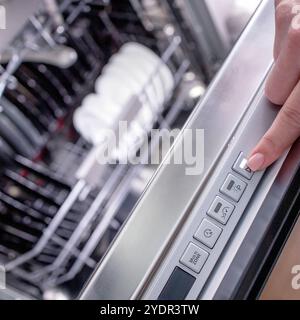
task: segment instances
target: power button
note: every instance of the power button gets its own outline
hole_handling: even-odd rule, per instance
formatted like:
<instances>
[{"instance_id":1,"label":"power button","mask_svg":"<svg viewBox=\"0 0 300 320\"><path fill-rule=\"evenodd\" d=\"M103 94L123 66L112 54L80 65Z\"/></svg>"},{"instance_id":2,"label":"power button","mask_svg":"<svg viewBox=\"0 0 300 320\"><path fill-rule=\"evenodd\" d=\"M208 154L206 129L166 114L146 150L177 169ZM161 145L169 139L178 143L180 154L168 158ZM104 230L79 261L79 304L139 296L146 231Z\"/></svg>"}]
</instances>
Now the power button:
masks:
<instances>
[{"instance_id":1,"label":"power button","mask_svg":"<svg viewBox=\"0 0 300 320\"><path fill-rule=\"evenodd\" d=\"M240 154L233 167L233 170L245 178L249 180L251 180L254 174L254 173L247 165L247 159L242 152Z\"/></svg>"}]
</instances>

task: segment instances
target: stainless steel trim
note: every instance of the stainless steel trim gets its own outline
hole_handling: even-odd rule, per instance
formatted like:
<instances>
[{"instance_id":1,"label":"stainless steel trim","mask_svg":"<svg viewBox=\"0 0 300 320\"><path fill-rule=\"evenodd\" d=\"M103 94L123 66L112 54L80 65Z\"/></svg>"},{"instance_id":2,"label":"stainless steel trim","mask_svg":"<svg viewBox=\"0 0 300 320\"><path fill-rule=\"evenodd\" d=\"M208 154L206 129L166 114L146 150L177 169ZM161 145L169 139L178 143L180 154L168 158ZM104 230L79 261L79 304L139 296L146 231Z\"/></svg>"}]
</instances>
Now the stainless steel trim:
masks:
<instances>
[{"instance_id":1,"label":"stainless steel trim","mask_svg":"<svg viewBox=\"0 0 300 320\"><path fill-rule=\"evenodd\" d=\"M203 174L195 176L186 176L186 165L171 165L162 164L137 205L131 217L91 279L81 296L81 299L128 299L134 297L134 293L140 290L153 267L159 260L176 230L189 212L189 208L198 191L204 186L215 165L230 141L257 90L260 86L272 62L274 25L273 16L270 12L273 8L273 2L266 0L261 5L250 23L213 83L204 99L200 102L184 129L205 129L205 166ZM180 141L184 136L183 132L168 155L169 158L175 153ZM190 142L195 146L195 141Z\"/></svg>"},{"instance_id":2,"label":"stainless steel trim","mask_svg":"<svg viewBox=\"0 0 300 320\"><path fill-rule=\"evenodd\" d=\"M269 128L277 114L278 108L270 104L263 95L263 82L260 89L251 104L246 116L235 134L235 139L231 141L230 145L224 154L210 178L208 183L199 195L188 219L172 243L172 247L164 259L143 296L143 299L156 299L161 291L169 276L171 271L177 265L185 245L189 241L193 241L193 235L204 217L207 217L206 211L215 198L216 194L220 194L220 187L226 178L229 172L232 172L232 166L242 150L247 155L268 128ZM245 217L245 211L258 187L264 172L259 172L254 175L250 182L248 180L248 186L239 202L235 202L236 206L234 211L223 230L223 232L215 247L210 251L210 255L200 274L196 280L186 299L197 299L202 288L209 282L209 278L216 269L218 262L224 260L224 256L229 243L230 245L232 236L236 230L238 224L242 224Z\"/></svg>"},{"instance_id":3,"label":"stainless steel trim","mask_svg":"<svg viewBox=\"0 0 300 320\"><path fill-rule=\"evenodd\" d=\"M207 287L203 295L204 299L231 299L240 284L240 280L246 271L249 264L252 260L261 244L270 225L273 220L276 213L300 166L300 140L298 140L289 153L281 168L281 163L277 163L277 171L280 167L280 172L276 175L272 172L268 172L267 175L254 196L252 203L244 214L248 217L243 226L236 234L231 246L228 250L227 258L223 265L223 272L219 274L218 279L214 278ZM232 249L234 245L238 248L238 251Z\"/></svg>"},{"instance_id":4,"label":"stainless steel trim","mask_svg":"<svg viewBox=\"0 0 300 320\"><path fill-rule=\"evenodd\" d=\"M284 156L265 174L248 207L244 212L242 220L235 231L228 246L224 251L219 263L216 267L200 297L202 300L209 300L213 299L229 268L232 268L232 263L243 242L255 219L257 219L257 215L264 201L268 195L281 168L287 156ZM235 280L239 279L238 274L235 272ZM270 219L272 214L270 213Z\"/></svg>"}]
</instances>

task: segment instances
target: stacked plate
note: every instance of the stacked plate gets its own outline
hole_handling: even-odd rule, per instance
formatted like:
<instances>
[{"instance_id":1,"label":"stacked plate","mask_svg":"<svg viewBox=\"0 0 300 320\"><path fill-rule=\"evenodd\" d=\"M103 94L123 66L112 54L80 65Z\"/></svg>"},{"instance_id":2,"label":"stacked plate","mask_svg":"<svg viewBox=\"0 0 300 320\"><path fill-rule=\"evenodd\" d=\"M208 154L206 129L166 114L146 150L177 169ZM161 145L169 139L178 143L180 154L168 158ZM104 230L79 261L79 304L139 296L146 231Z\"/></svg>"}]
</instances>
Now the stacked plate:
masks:
<instances>
[{"instance_id":1,"label":"stacked plate","mask_svg":"<svg viewBox=\"0 0 300 320\"><path fill-rule=\"evenodd\" d=\"M116 150L116 156L121 158L125 147L127 154L136 152L140 147L138 140L141 144L143 140L141 137L148 133L157 119L158 114L162 111L165 103L171 95L175 84L172 73L167 65L150 49L138 43L131 42L124 45L118 53L112 56L95 85L96 93L88 96L83 100L82 105L74 114L74 125L76 129L86 140L95 145L99 145L105 137L105 130L115 128L122 119L124 108L133 108L132 101L139 102L139 110L128 126L128 134L125 135L119 143L123 150Z\"/></svg>"}]
</instances>

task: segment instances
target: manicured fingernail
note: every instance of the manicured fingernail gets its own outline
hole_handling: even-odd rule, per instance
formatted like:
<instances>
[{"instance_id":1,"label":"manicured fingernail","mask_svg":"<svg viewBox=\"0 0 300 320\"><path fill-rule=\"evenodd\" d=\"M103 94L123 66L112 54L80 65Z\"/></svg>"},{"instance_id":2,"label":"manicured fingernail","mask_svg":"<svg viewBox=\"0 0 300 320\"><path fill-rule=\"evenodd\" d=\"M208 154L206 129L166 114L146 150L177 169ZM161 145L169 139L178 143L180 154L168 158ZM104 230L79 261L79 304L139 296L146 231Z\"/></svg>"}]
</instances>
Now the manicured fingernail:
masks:
<instances>
[{"instance_id":1,"label":"manicured fingernail","mask_svg":"<svg viewBox=\"0 0 300 320\"><path fill-rule=\"evenodd\" d=\"M263 167L265 160L265 156L263 154L259 153L258 153L256 154L255 154L249 159L247 164L251 170L255 172L255 171L259 171Z\"/></svg>"}]
</instances>

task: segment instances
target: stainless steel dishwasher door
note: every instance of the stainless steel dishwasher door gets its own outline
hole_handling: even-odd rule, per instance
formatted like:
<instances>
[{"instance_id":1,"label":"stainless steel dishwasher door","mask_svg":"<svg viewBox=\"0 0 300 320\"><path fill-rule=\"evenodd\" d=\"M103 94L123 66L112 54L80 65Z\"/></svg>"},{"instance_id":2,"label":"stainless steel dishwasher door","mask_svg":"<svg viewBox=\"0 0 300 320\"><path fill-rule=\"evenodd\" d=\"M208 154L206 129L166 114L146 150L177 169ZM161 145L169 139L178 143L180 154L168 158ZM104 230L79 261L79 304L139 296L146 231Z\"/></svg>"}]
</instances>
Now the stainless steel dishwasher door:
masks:
<instances>
[{"instance_id":1,"label":"stainless steel dishwasher door","mask_svg":"<svg viewBox=\"0 0 300 320\"><path fill-rule=\"evenodd\" d=\"M210 272L199 279L197 273L180 264L178 259L183 253L193 235L188 233L192 221L199 219L195 210L200 201L209 207L211 198L208 193L221 183L220 177L226 176L231 168L226 167L238 157L235 147L239 146L246 155L259 139L259 135L266 131L276 115L277 109L270 105L263 96L263 82L273 62L274 15L274 2L266 0L262 3L212 84L205 97L199 104L163 163L152 180L136 207L131 217L92 277L82 294L80 299L111 299L158 298L173 270L176 265L194 277L196 283L186 297L196 299L208 278ZM173 157L185 134L185 129L205 129L205 163L203 173L192 176L186 175L187 165L170 165L168 160ZM249 188L244 206L247 205L261 179L262 173ZM278 162L271 173L272 180L282 164ZM263 105L264 107L260 118L256 112ZM235 225L230 225L230 232L234 231ZM196 141L190 141L191 146L195 146ZM218 256L223 252L220 246ZM242 134L246 131L249 139ZM256 116L259 121L253 123ZM231 220L238 223L238 218ZM239 142L245 144L243 149ZM212 251L207 250L212 257ZM251 132L258 131L252 136Z\"/></svg>"}]
</instances>

